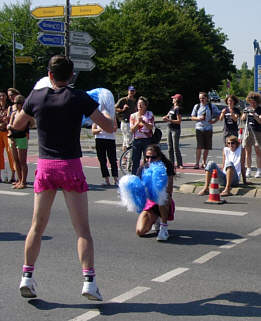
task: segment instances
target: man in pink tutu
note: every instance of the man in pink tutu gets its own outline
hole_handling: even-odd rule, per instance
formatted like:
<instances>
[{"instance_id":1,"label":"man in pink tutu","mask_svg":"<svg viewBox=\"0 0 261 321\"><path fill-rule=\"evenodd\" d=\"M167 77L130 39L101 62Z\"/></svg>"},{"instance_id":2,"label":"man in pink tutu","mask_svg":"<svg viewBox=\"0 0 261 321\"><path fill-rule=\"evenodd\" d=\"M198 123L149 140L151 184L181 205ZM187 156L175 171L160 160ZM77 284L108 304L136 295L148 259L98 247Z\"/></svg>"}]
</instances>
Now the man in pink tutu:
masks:
<instances>
[{"instance_id":1,"label":"man in pink tutu","mask_svg":"<svg viewBox=\"0 0 261 321\"><path fill-rule=\"evenodd\" d=\"M41 243L41 238L49 219L51 209L57 190L62 189L78 239L78 253L84 278L82 294L91 300L103 300L96 283L94 264L94 255L93 244L88 219L88 203L87 194L88 186L82 168L80 159L82 155L80 141L81 124L83 115L90 118L108 133L113 133L113 122L110 117L99 112L98 105L86 92L67 87L73 75L73 64L71 60L61 55L56 55L50 59L48 67L48 75L53 88L47 87L32 90L23 106L23 110L16 119L13 128L17 130L23 129L32 117L36 118L39 141L39 157L34 185L35 196L33 217L32 224L25 242L25 254L22 279L20 285L21 296L29 298L36 297L35 284L33 276L35 262L39 254Z\"/></svg>"}]
</instances>

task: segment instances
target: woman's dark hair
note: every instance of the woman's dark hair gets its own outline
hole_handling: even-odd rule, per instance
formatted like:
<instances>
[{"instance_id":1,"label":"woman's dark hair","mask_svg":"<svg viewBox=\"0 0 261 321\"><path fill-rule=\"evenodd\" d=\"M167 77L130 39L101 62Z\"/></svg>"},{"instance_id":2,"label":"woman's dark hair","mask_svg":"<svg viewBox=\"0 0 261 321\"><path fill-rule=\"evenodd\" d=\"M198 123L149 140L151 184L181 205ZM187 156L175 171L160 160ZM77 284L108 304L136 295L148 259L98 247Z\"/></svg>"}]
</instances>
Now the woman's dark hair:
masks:
<instances>
[{"instance_id":1,"label":"woman's dark hair","mask_svg":"<svg viewBox=\"0 0 261 321\"><path fill-rule=\"evenodd\" d=\"M153 145L149 145L146 149L146 151L150 151L156 153L156 154L164 164L167 168L168 164L169 166L173 166L173 165L170 161L162 152L159 145L155 144L151 144ZM147 163L146 158L145 156L144 158L144 164L146 164ZM174 170L174 175L176 175L175 168Z\"/></svg>"},{"instance_id":2,"label":"woman's dark hair","mask_svg":"<svg viewBox=\"0 0 261 321\"><path fill-rule=\"evenodd\" d=\"M62 55L55 55L49 60L48 69L53 75L55 81L68 81L72 75L73 71L73 62L68 58Z\"/></svg>"},{"instance_id":3,"label":"woman's dark hair","mask_svg":"<svg viewBox=\"0 0 261 321\"><path fill-rule=\"evenodd\" d=\"M138 99L139 102L139 100L143 101L146 106L147 108L149 104L149 103L148 99L146 97L142 96L141 95Z\"/></svg>"},{"instance_id":4,"label":"woman's dark hair","mask_svg":"<svg viewBox=\"0 0 261 321\"><path fill-rule=\"evenodd\" d=\"M237 96L233 95L228 95L225 100L226 105L227 103L229 98L231 98L236 106L239 102L239 98Z\"/></svg>"},{"instance_id":5,"label":"woman's dark hair","mask_svg":"<svg viewBox=\"0 0 261 321\"><path fill-rule=\"evenodd\" d=\"M252 92L249 92L246 98L246 101L249 102L251 101L249 100L254 100L257 104L258 106L261 102L261 95L259 93L251 91Z\"/></svg>"}]
</instances>

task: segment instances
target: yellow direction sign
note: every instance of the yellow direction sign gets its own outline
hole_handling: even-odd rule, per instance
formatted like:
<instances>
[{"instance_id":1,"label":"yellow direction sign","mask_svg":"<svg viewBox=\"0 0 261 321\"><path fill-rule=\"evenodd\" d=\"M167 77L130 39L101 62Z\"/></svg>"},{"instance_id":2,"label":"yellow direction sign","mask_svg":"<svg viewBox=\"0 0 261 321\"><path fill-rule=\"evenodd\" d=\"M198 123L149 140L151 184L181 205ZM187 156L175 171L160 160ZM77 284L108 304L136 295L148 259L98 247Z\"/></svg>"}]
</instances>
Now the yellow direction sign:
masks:
<instances>
[{"instance_id":1,"label":"yellow direction sign","mask_svg":"<svg viewBox=\"0 0 261 321\"><path fill-rule=\"evenodd\" d=\"M93 17L98 16L104 12L104 8L101 6L97 4L87 4L85 5L71 6L71 12L70 16L73 18L82 17Z\"/></svg>"},{"instance_id":2,"label":"yellow direction sign","mask_svg":"<svg viewBox=\"0 0 261 321\"><path fill-rule=\"evenodd\" d=\"M32 64L33 60L33 58L29 56L17 56L16 58L15 56L16 64Z\"/></svg>"},{"instance_id":3,"label":"yellow direction sign","mask_svg":"<svg viewBox=\"0 0 261 321\"><path fill-rule=\"evenodd\" d=\"M37 19L48 18L53 18L64 17L64 6L51 6L49 7L38 7L31 11L32 16Z\"/></svg>"}]
</instances>

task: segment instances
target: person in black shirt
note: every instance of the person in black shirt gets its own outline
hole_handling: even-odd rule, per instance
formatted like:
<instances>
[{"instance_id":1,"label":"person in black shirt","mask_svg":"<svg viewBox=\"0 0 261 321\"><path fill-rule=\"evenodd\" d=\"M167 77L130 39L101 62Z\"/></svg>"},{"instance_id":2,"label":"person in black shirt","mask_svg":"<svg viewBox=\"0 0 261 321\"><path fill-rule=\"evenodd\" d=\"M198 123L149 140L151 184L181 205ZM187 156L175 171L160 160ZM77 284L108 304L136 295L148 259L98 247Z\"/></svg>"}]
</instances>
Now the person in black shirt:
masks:
<instances>
[{"instance_id":1,"label":"person in black shirt","mask_svg":"<svg viewBox=\"0 0 261 321\"><path fill-rule=\"evenodd\" d=\"M42 235L48 222L52 205L58 188L62 189L78 239L78 253L84 277L82 295L89 299L102 301L102 297L96 284L94 265L93 241L91 235L88 219L88 203L87 194L88 186L84 176L80 159L82 155L80 144L80 138L81 124L83 115L88 116L96 123L107 132L113 133L113 122L110 117L99 112L97 103L85 92L67 87L73 75L73 64L71 60L61 55L56 55L50 59L48 67L48 75L52 84L53 88L44 88L32 91L24 104L23 109L16 118L12 128L16 130L23 130L32 116L36 119L39 141L39 157L34 185L35 194L34 209L32 224L26 239L25 248L25 255L22 279L20 285L20 292L23 297L36 297L35 284L32 276L35 262L39 254Z\"/></svg>"},{"instance_id":2,"label":"person in black shirt","mask_svg":"<svg viewBox=\"0 0 261 321\"><path fill-rule=\"evenodd\" d=\"M235 106L239 103L239 99L234 95L228 95L225 100L225 103L229 106L227 106L223 109L222 110L219 120L224 120L224 127L223 131L224 137L224 143L226 146L226 138L229 136L233 136L231 135L238 137L238 121L240 118L240 114L241 116L240 110L236 107Z\"/></svg>"},{"instance_id":3,"label":"person in black shirt","mask_svg":"<svg viewBox=\"0 0 261 321\"><path fill-rule=\"evenodd\" d=\"M255 175L256 179L261 177L261 105L260 107L261 101L261 95L258 93L250 92L246 99L250 106L244 110L242 115L241 120L246 121L246 126L243 138L242 144L245 149L246 155L246 162L247 168L246 173L246 177L251 177L251 173L252 157L251 158L252 150L253 145L255 149L256 155L257 170Z\"/></svg>"},{"instance_id":4,"label":"person in black shirt","mask_svg":"<svg viewBox=\"0 0 261 321\"><path fill-rule=\"evenodd\" d=\"M168 146L169 158L173 165L175 164L174 151L175 151L177 163L177 168L183 169L183 164L179 143L181 132L181 124L182 118L180 110L183 99L182 95L178 94L176 94L170 98L174 99L173 100L173 106L167 115L163 117L163 121L168 122Z\"/></svg>"}]
</instances>

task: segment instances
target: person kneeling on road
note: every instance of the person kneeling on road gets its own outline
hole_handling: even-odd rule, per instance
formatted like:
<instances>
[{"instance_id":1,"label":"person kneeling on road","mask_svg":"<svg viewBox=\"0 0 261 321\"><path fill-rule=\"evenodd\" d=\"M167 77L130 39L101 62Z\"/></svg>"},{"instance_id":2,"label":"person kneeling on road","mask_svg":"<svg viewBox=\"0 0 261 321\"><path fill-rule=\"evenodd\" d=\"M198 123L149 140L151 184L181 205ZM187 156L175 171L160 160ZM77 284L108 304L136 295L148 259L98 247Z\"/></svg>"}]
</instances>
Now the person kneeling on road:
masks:
<instances>
[{"instance_id":1,"label":"person kneeling on road","mask_svg":"<svg viewBox=\"0 0 261 321\"><path fill-rule=\"evenodd\" d=\"M205 169L206 172L205 177L205 184L202 190L197 194L201 196L207 194L209 191L209 186L211 178L212 172L215 169L217 169L218 177L220 185L225 186L225 189L221 192L220 196L227 196L231 195L230 191L232 186L237 186L240 180L240 175L242 174L243 183L247 184L246 180L245 169L245 153L239 142L237 137L233 135L227 137L226 142L226 146L223 150L223 164L222 166L223 170L221 170L215 162L209 161Z\"/></svg>"}]
</instances>

